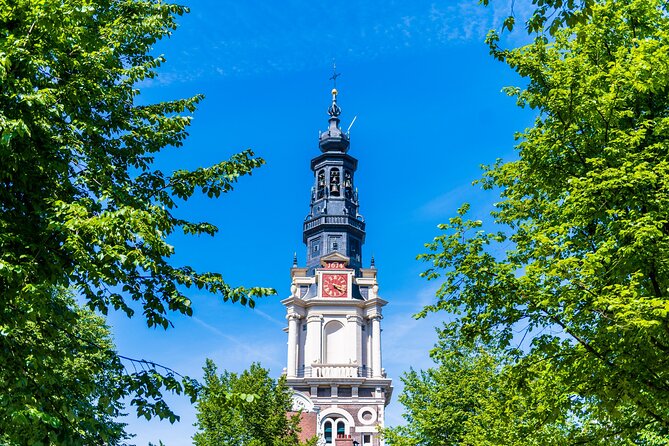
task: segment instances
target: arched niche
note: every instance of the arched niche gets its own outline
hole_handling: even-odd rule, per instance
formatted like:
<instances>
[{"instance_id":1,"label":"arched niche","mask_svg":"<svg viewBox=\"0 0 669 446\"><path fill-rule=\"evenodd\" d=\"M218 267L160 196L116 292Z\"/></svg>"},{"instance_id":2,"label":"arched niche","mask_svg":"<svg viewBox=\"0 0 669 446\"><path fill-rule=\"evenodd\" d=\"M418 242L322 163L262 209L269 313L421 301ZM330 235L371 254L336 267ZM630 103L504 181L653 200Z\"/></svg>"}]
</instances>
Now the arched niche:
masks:
<instances>
[{"instance_id":1,"label":"arched niche","mask_svg":"<svg viewBox=\"0 0 669 446\"><path fill-rule=\"evenodd\" d=\"M324 355L326 364L345 364L349 362L347 347L345 325L338 321L334 320L328 322L324 327Z\"/></svg>"}]
</instances>

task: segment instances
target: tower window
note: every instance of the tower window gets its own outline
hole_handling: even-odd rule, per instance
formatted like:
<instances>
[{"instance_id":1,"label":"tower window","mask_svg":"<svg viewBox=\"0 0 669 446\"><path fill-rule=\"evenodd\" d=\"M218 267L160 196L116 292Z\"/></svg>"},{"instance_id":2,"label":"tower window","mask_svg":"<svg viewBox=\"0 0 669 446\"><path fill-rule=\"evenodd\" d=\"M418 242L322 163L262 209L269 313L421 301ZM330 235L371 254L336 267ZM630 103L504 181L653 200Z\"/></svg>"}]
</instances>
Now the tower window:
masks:
<instances>
[{"instance_id":1,"label":"tower window","mask_svg":"<svg viewBox=\"0 0 669 446\"><path fill-rule=\"evenodd\" d=\"M358 396L361 397L368 398L373 397L374 389L375 388L370 388L364 387L366 388L359 388L358 392Z\"/></svg>"},{"instance_id":2,"label":"tower window","mask_svg":"<svg viewBox=\"0 0 669 446\"><path fill-rule=\"evenodd\" d=\"M324 435L326 444L332 444L332 422L328 420L324 424Z\"/></svg>"},{"instance_id":3,"label":"tower window","mask_svg":"<svg viewBox=\"0 0 669 446\"><path fill-rule=\"evenodd\" d=\"M353 194L352 175L350 171L346 170L344 174L344 190L345 198L349 199L353 199Z\"/></svg>"},{"instance_id":4,"label":"tower window","mask_svg":"<svg viewBox=\"0 0 669 446\"><path fill-rule=\"evenodd\" d=\"M340 236L330 236L329 238L328 236L329 248L329 252L334 252L339 251L339 248Z\"/></svg>"},{"instance_id":5,"label":"tower window","mask_svg":"<svg viewBox=\"0 0 669 446\"><path fill-rule=\"evenodd\" d=\"M321 169L318 173L317 178L317 199L321 199L324 197L325 191L326 182L325 179L325 171Z\"/></svg>"},{"instance_id":6,"label":"tower window","mask_svg":"<svg viewBox=\"0 0 669 446\"><path fill-rule=\"evenodd\" d=\"M311 247L310 251L311 253L311 257L317 257L320 253L320 238L316 239L311 241Z\"/></svg>"},{"instance_id":7,"label":"tower window","mask_svg":"<svg viewBox=\"0 0 669 446\"><path fill-rule=\"evenodd\" d=\"M341 397L352 397L352 388L350 387L338 387L338 396Z\"/></svg>"},{"instance_id":8,"label":"tower window","mask_svg":"<svg viewBox=\"0 0 669 446\"><path fill-rule=\"evenodd\" d=\"M338 168L333 168L330 172L330 196L340 196L340 172Z\"/></svg>"},{"instance_id":9,"label":"tower window","mask_svg":"<svg viewBox=\"0 0 669 446\"><path fill-rule=\"evenodd\" d=\"M337 437L344 436L345 434L345 425L343 421L339 421L338 423L337 421Z\"/></svg>"},{"instance_id":10,"label":"tower window","mask_svg":"<svg viewBox=\"0 0 669 446\"><path fill-rule=\"evenodd\" d=\"M347 422L343 418L336 416L337 417L329 418L325 419L322 423L324 438L326 444L334 444L334 438L346 435L347 431Z\"/></svg>"},{"instance_id":11,"label":"tower window","mask_svg":"<svg viewBox=\"0 0 669 446\"><path fill-rule=\"evenodd\" d=\"M349 253L350 257L358 261L360 261L360 243L359 241L355 239L351 239L349 243Z\"/></svg>"},{"instance_id":12,"label":"tower window","mask_svg":"<svg viewBox=\"0 0 669 446\"><path fill-rule=\"evenodd\" d=\"M363 437L362 445L365 446L371 446L371 434L364 434Z\"/></svg>"}]
</instances>

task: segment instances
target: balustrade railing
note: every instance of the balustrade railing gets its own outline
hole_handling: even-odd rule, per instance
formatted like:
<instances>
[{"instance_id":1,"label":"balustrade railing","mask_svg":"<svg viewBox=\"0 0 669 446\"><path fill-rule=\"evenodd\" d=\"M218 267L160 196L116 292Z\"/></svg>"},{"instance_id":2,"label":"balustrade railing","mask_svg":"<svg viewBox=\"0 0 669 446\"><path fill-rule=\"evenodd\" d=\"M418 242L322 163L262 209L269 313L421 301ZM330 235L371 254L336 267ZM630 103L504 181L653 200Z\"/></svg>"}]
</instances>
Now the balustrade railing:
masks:
<instances>
[{"instance_id":1,"label":"balustrade railing","mask_svg":"<svg viewBox=\"0 0 669 446\"><path fill-rule=\"evenodd\" d=\"M355 365L347 364L315 364L311 366L300 367L297 371L296 376L300 378L304 377L307 378L337 378L360 377L372 377L373 373L372 369L367 367L359 367Z\"/></svg>"},{"instance_id":2,"label":"balustrade railing","mask_svg":"<svg viewBox=\"0 0 669 446\"><path fill-rule=\"evenodd\" d=\"M304 223L304 229L305 231L313 228L321 224L334 224L343 225L347 224L363 231L364 227L364 222L349 216L321 216L308 221Z\"/></svg>"}]
</instances>

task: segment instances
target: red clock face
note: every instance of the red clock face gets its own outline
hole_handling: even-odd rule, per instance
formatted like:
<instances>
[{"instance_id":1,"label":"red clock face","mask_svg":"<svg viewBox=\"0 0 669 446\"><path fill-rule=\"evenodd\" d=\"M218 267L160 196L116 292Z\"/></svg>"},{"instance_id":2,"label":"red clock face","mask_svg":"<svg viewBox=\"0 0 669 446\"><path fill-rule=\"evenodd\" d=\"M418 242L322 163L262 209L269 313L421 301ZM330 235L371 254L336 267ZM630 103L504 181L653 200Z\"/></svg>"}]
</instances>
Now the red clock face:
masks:
<instances>
[{"instance_id":1,"label":"red clock face","mask_svg":"<svg viewBox=\"0 0 669 446\"><path fill-rule=\"evenodd\" d=\"M348 276L345 274L323 274L322 279L323 280L322 293L324 297L347 297L348 293Z\"/></svg>"}]
</instances>

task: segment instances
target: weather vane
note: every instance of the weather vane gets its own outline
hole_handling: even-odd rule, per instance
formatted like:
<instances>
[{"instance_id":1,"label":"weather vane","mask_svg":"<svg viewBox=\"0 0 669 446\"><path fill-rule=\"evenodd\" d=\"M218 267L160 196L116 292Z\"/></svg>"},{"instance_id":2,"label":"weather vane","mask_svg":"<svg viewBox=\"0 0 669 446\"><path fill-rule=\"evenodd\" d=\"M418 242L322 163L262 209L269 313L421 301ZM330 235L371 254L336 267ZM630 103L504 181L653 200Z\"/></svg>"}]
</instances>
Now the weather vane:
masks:
<instances>
[{"instance_id":1,"label":"weather vane","mask_svg":"<svg viewBox=\"0 0 669 446\"><path fill-rule=\"evenodd\" d=\"M333 80L333 88L336 89L336 84L337 78L342 74L336 72L336 62L333 61L333 75L328 79Z\"/></svg>"}]
</instances>

